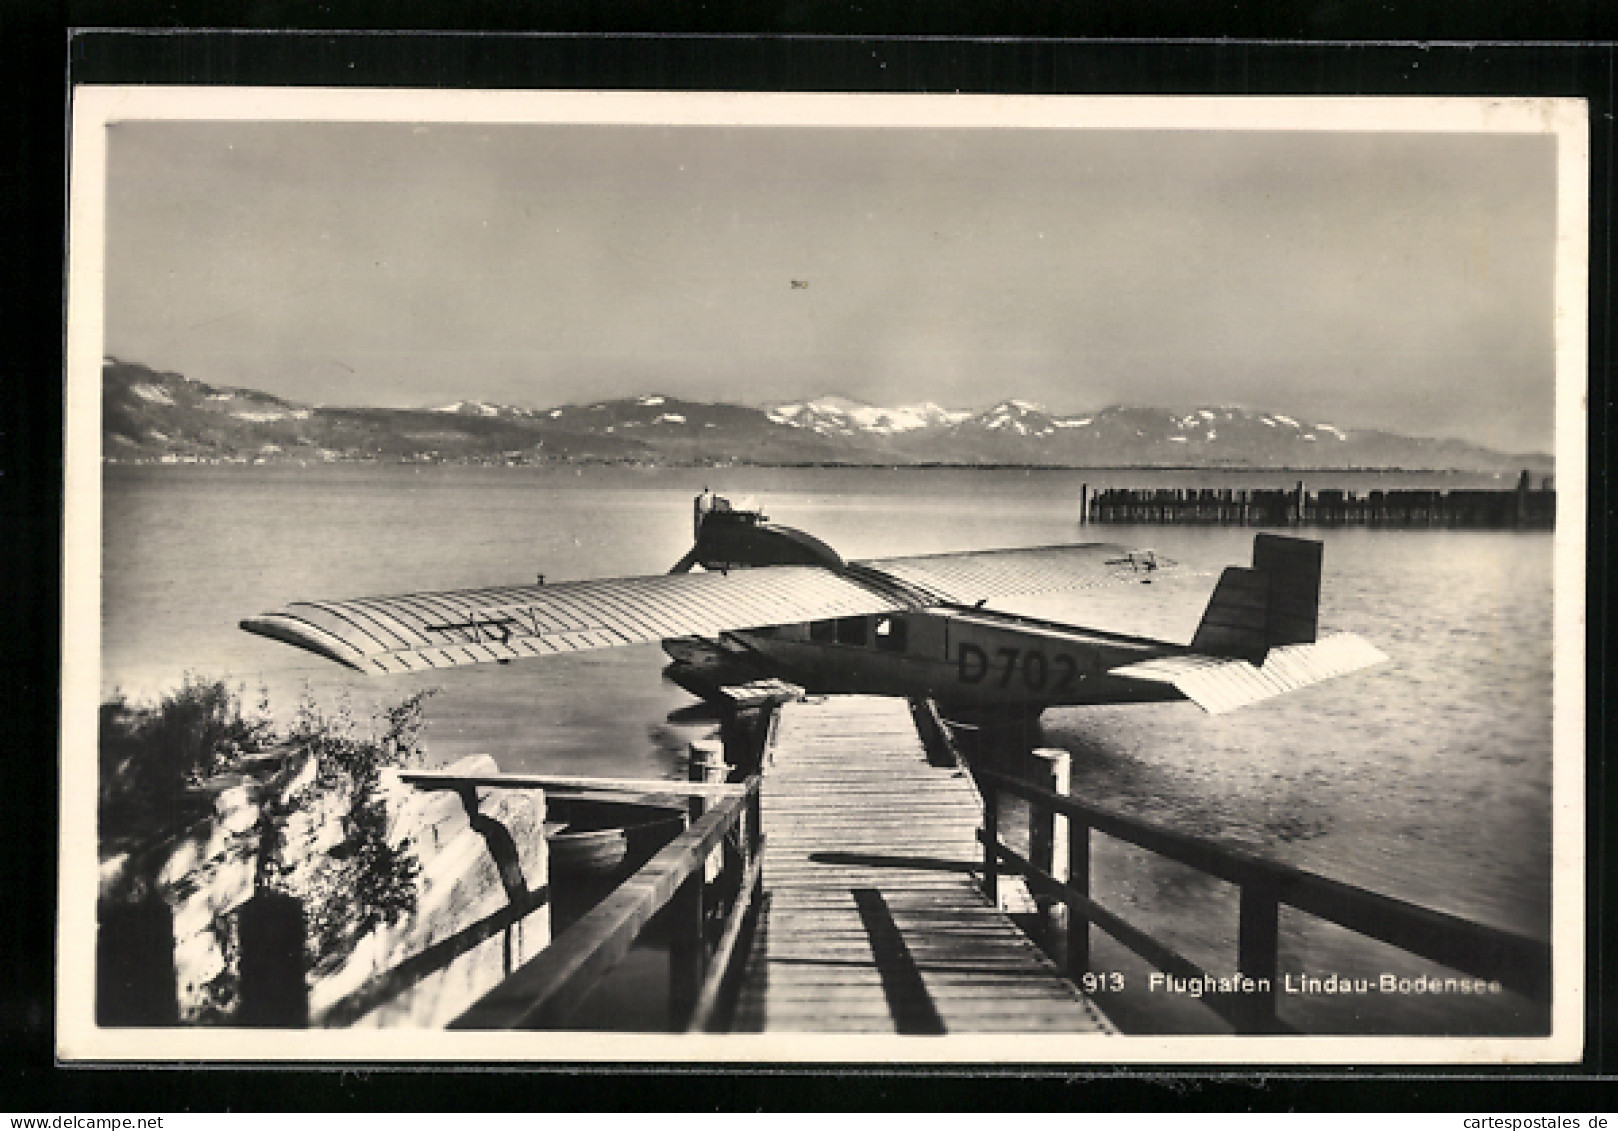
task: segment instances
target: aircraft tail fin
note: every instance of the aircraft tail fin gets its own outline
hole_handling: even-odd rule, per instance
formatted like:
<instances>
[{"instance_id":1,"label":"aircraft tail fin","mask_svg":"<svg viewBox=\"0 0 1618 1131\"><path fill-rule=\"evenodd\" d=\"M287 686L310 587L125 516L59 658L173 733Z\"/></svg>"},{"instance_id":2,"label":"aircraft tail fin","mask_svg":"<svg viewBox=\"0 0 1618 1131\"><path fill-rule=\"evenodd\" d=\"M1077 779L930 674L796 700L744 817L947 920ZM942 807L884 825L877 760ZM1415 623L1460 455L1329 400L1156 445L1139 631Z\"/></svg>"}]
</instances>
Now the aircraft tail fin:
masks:
<instances>
[{"instance_id":1,"label":"aircraft tail fin","mask_svg":"<svg viewBox=\"0 0 1618 1131\"><path fill-rule=\"evenodd\" d=\"M1191 643L1194 651L1212 656L1235 657L1261 664L1271 647L1315 642L1317 634L1323 544L1315 541L1262 533L1255 535L1252 567L1228 567L1222 574Z\"/></svg>"},{"instance_id":2,"label":"aircraft tail fin","mask_svg":"<svg viewBox=\"0 0 1618 1131\"><path fill-rule=\"evenodd\" d=\"M1388 657L1361 637L1343 632L1317 641L1322 555L1320 542L1262 533L1255 535L1252 567L1228 567L1222 574L1193 639L1190 652L1112 669L1110 675L1169 685L1210 713L1222 713L1385 661Z\"/></svg>"}]
</instances>

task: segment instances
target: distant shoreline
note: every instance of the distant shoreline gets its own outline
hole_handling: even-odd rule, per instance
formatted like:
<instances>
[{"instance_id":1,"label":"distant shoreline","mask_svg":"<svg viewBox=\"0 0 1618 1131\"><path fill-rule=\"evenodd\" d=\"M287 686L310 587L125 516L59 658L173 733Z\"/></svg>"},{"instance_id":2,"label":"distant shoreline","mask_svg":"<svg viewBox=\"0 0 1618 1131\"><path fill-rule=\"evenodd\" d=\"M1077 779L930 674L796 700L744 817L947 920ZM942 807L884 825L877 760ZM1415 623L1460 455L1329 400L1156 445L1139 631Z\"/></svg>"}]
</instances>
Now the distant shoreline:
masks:
<instances>
[{"instance_id":1,"label":"distant shoreline","mask_svg":"<svg viewBox=\"0 0 1618 1131\"><path fill-rule=\"evenodd\" d=\"M921 462L912 463L872 462L640 461L612 459L583 459L546 462L516 462L469 459L418 460L406 459L257 459L183 456L174 458L102 459L103 467L201 466L250 468L363 466L368 467L471 467L519 470L594 467L683 470L732 469L787 470L1103 472L1250 474L1343 474L1368 475L1515 476L1525 469L1535 477L1554 475L1554 464L1527 460L1516 471L1456 468L1331 465L1325 466L1263 465L1110 464L1099 465Z\"/></svg>"},{"instance_id":2,"label":"distant shoreline","mask_svg":"<svg viewBox=\"0 0 1618 1131\"><path fill-rule=\"evenodd\" d=\"M648 395L545 410L462 401L438 408L394 409L302 406L256 390L220 388L134 363L109 361L102 374L102 455L110 461L140 463L296 464L348 462L486 466L754 467L795 469L974 468L995 471L1120 469L1144 474L1171 470L1364 475L1369 472L1496 475L1547 474L1556 464L1551 450L1501 451L1456 438L1407 436L1375 429L1352 429L1232 406L1172 410L1115 404L1080 417L1054 416L1033 403L1010 399L980 413L928 405L887 409L838 398L767 408Z\"/></svg>"}]
</instances>

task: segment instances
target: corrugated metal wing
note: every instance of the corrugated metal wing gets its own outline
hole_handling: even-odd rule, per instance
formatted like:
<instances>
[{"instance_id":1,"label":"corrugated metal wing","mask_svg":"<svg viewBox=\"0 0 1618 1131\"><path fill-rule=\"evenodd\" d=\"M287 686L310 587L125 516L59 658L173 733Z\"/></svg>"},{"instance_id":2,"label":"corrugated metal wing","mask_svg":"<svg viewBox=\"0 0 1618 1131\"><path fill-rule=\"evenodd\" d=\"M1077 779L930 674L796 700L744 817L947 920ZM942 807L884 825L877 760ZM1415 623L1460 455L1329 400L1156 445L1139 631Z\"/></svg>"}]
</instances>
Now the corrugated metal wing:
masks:
<instances>
[{"instance_id":1,"label":"corrugated metal wing","mask_svg":"<svg viewBox=\"0 0 1618 1131\"><path fill-rule=\"evenodd\" d=\"M300 647L368 673L399 673L509 660L811 620L895 611L904 606L829 570L812 566L774 566L717 573L692 573L326 601L297 602L274 612L240 622L243 629Z\"/></svg>"},{"instance_id":2,"label":"corrugated metal wing","mask_svg":"<svg viewBox=\"0 0 1618 1131\"><path fill-rule=\"evenodd\" d=\"M1131 580L1142 580L1173 565L1147 550L1135 550L1116 544L1094 543L940 554L861 561L857 565L876 570L916 590L933 603L973 604L1006 596L1084 589Z\"/></svg>"},{"instance_id":3,"label":"corrugated metal wing","mask_svg":"<svg viewBox=\"0 0 1618 1131\"><path fill-rule=\"evenodd\" d=\"M1190 654L1182 654L1121 666L1107 673L1126 678L1170 684L1210 714L1220 714L1340 675L1359 670L1387 660L1387 656L1358 635L1337 634L1311 644L1287 645L1270 649L1261 667L1244 660Z\"/></svg>"}]
</instances>

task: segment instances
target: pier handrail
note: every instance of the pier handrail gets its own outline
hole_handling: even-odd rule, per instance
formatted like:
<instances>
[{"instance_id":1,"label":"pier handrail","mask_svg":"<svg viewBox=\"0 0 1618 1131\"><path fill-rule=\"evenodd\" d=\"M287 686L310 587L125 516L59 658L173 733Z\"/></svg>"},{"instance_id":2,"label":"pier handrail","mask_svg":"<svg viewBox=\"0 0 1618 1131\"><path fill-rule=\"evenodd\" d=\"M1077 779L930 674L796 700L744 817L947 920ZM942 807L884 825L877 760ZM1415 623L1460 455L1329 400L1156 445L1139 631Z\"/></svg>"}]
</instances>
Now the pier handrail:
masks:
<instances>
[{"instance_id":1,"label":"pier handrail","mask_svg":"<svg viewBox=\"0 0 1618 1131\"><path fill-rule=\"evenodd\" d=\"M758 818L759 778L756 774L743 783L720 790L709 787L696 792L723 795L682 833L595 907L449 1025L453 1029L561 1028L599 980L627 954L653 916L666 910L671 917L671 999L677 1027L708 1023L736 953L735 938L759 883L763 840ZM739 857L727 870L741 879L726 925L710 959L704 935L706 873L710 857L724 849L733 830Z\"/></svg>"},{"instance_id":2,"label":"pier handrail","mask_svg":"<svg viewBox=\"0 0 1618 1131\"><path fill-rule=\"evenodd\" d=\"M708 799L739 795L745 791L743 783L705 782L685 782L661 779L631 779L549 774L492 772L477 774L466 774L447 771L424 770L400 773L401 781L421 789L459 791L478 788L541 789L550 794L566 796L570 800L649 804L665 803L673 799Z\"/></svg>"},{"instance_id":3,"label":"pier handrail","mask_svg":"<svg viewBox=\"0 0 1618 1131\"><path fill-rule=\"evenodd\" d=\"M402 782L426 789L459 789L466 786L514 789L535 788L553 792L622 792L651 796L676 797L728 797L745 795L746 783L722 783L688 782L659 779L627 779L568 775L496 772L467 774L450 771L414 770L400 773Z\"/></svg>"},{"instance_id":4,"label":"pier handrail","mask_svg":"<svg viewBox=\"0 0 1618 1131\"><path fill-rule=\"evenodd\" d=\"M1179 977L1208 977L1199 967L1091 900L1089 892L1089 830L1094 829L1236 885L1240 890L1237 970L1269 991L1204 997L1205 1004L1245 1032L1285 1031L1275 1012L1278 971L1278 908L1285 905L1463 973L1494 982L1543 1004L1550 999L1551 953L1547 942L1384 895L1238 849L1150 824L995 771L977 771L985 802L984 853L985 887L996 899L998 870L1002 860L1026 878L1036 893L1065 902L1083 922L1093 923L1159 969ZM1061 881L999 842L997 792L1002 790L1069 821L1069 881ZM1069 930L1069 971L1077 979L1089 967L1087 929L1076 922Z\"/></svg>"}]
</instances>

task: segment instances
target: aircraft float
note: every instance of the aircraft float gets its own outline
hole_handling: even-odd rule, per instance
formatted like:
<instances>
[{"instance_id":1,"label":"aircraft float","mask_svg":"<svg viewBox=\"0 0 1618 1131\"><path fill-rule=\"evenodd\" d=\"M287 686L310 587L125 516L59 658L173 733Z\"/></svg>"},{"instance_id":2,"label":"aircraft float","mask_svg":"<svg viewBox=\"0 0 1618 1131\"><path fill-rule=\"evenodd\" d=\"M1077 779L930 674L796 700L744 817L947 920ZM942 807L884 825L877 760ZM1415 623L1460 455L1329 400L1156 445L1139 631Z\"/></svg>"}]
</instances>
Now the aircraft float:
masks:
<instances>
[{"instance_id":1,"label":"aircraft float","mask_svg":"<svg viewBox=\"0 0 1618 1131\"><path fill-rule=\"evenodd\" d=\"M673 661L664 674L699 697L718 701L724 689L776 679L812 694L850 693L934 699L947 716L1036 715L1047 707L1185 700L1218 714L1379 663L1387 657L1362 638L1345 632L1317 640L1322 543L1267 533L1255 534L1251 565L1225 567L1189 646L1019 615L985 607L1002 598L1123 583L1150 583L1159 571L1175 567L1154 553L1102 542L846 561L824 542L705 491L694 505L695 544L669 574L326 601L302 601L240 623L244 630L301 647L364 673L381 674L429 671L488 662L500 663L599 648L659 642Z\"/></svg>"}]
</instances>

